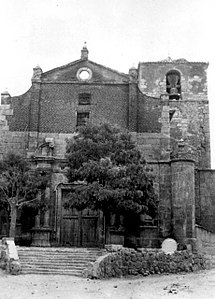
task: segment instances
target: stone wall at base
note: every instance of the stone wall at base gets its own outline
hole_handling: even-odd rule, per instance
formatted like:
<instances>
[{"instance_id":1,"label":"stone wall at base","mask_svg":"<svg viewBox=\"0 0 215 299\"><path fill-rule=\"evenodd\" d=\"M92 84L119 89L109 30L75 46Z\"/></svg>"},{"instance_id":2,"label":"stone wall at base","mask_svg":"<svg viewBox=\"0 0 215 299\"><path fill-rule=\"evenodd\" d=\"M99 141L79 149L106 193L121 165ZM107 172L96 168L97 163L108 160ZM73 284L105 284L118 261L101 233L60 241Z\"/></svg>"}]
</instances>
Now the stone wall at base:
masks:
<instances>
[{"instance_id":1,"label":"stone wall at base","mask_svg":"<svg viewBox=\"0 0 215 299\"><path fill-rule=\"evenodd\" d=\"M196 225L196 230L197 248L198 252L202 252L201 253L210 255L215 256L215 234L209 231L198 225Z\"/></svg>"},{"instance_id":2,"label":"stone wall at base","mask_svg":"<svg viewBox=\"0 0 215 299\"><path fill-rule=\"evenodd\" d=\"M195 254L190 251L186 250L182 251L177 251L173 254L166 254L158 249L141 249L137 250L125 248L123 248L118 251L113 253L109 253L106 255L101 257L94 263L89 264L89 266L86 270L84 274L85 277L102 279L103 278L119 277L131 275L138 275L147 276L151 274L171 273L186 272L191 272L208 268L209 266L209 261L203 255L195 253Z\"/></svg>"}]
</instances>

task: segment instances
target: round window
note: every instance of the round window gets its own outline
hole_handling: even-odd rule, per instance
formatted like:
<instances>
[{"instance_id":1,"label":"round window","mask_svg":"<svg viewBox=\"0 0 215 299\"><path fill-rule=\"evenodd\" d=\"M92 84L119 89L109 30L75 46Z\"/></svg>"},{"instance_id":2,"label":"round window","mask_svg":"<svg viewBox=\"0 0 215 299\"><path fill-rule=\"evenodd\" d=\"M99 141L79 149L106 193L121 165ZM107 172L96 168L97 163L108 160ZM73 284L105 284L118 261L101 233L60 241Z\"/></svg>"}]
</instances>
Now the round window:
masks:
<instances>
[{"instance_id":1,"label":"round window","mask_svg":"<svg viewBox=\"0 0 215 299\"><path fill-rule=\"evenodd\" d=\"M77 77L79 80L86 81L91 79L92 75L92 71L90 69L86 68L82 68L80 69L79 69L77 73Z\"/></svg>"},{"instance_id":2,"label":"round window","mask_svg":"<svg viewBox=\"0 0 215 299\"><path fill-rule=\"evenodd\" d=\"M81 71L79 75L82 80L86 80L89 79L90 74L89 73L88 71L84 70L82 71Z\"/></svg>"}]
</instances>

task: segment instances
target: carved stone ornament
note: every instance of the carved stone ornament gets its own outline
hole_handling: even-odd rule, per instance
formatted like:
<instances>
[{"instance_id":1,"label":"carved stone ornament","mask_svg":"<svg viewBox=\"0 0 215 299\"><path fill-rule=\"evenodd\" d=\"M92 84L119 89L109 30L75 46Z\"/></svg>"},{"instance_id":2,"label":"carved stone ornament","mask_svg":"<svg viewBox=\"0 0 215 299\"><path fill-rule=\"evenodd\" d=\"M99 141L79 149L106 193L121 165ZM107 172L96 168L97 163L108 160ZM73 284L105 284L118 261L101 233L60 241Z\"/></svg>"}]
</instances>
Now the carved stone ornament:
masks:
<instances>
[{"instance_id":1,"label":"carved stone ornament","mask_svg":"<svg viewBox=\"0 0 215 299\"><path fill-rule=\"evenodd\" d=\"M20 274L21 270L21 265L19 261L11 260L10 263L9 268L10 274L15 275L16 275Z\"/></svg>"}]
</instances>

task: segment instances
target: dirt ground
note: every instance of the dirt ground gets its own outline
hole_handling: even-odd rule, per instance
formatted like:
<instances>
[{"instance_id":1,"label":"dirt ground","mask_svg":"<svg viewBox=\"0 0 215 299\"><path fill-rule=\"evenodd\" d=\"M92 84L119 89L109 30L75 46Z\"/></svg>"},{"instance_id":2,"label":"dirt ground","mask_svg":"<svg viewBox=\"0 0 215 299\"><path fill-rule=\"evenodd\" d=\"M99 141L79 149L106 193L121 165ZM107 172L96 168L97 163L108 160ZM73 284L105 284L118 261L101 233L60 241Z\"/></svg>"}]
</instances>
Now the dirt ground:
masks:
<instances>
[{"instance_id":1,"label":"dirt ground","mask_svg":"<svg viewBox=\"0 0 215 299\"><path fill-rule=\"evenodd\" d=\"M202 299L215 298L215 269L188 274L155 275L146 277L114 279L108 280L92 280L69 276L59 275L23 275L15 276L7 275L0 270L0 299L25 299L29 298L40 299L86 299L134 299L138 298L155 299L171 298L175 299L179 298L192 299Z\"/></svg>"}]
</instances>

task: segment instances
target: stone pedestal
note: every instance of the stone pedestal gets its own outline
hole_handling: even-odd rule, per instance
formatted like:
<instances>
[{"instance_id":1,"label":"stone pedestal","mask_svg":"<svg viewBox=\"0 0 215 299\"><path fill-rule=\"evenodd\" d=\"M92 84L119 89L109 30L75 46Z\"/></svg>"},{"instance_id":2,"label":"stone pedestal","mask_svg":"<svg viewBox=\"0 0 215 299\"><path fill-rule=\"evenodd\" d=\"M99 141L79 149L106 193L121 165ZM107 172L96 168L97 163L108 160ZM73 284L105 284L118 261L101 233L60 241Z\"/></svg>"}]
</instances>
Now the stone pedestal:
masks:
<instances>
[{"instance_id":1,"label":"stone pedestal","mask_svg":"<svg viewBox=\"0 0 215 299\"><path fill-rule=\"evenodd\" d=\"M110 228L109 231L108 237L109 235L108 241L107 239L108 244L119 244L124 245L125 239L124 233L125 234L124 230L119 230L112 228Z\"/></svg>"},{"instance_id":2,"label":"stone pedestal","mask_svg":"<svg viewBox=\"0 0 215 299\"><path fill-rule=\"evenodd\" d=\"M41 228L33 228L32 231L32 242L31 246L42 247L50 247L50 236L51 230L52 229L43 227Z\"/></svg>"},{"instance_id":3,"label":"stone pedestal","mask_svg":"<svg viewBox=\"0 0 215 299\"><path fill-rule=\"evenodd\" d=\"M50 244L50 238L51 230L49 226L49 213L48 209L45 213L44 218L44 225L42 228L40 225L40 211L38 214L35 218L35 227L31 230L32 234L32 242L31 246L46 247L52 246Z\"/></svg>"},{"instance_id":4,"label":"stone pedestal","mask_svg":"<svg viewBox=\"0 0 215 299\"><path fill-rule=\"evenodd\" d=\"M139 242L138 246L142 248L159 248L160 243L159 236L158 227L154 226L150 226L144 225L146 226L140 226L140 233Z\"/></svg>"}]
</instances>

